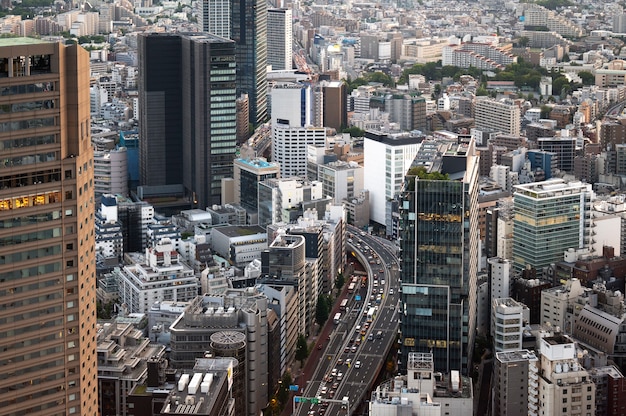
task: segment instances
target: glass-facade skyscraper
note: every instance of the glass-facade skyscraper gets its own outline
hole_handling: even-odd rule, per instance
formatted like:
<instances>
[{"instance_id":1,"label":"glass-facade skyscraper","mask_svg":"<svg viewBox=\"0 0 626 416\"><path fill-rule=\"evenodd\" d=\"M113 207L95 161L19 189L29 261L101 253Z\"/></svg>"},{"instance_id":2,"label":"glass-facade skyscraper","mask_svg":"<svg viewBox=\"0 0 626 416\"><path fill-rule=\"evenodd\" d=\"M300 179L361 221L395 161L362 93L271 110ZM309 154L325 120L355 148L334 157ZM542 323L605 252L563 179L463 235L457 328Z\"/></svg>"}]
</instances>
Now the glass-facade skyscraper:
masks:
<instances>
[{"instance_id":1,"label":"glass-facade skyscraper","mask_svg":"<svg viewBox=\"0 0 626 416\"><path fill-rule=\"evenodd\" d=\"M474 339L476 307L476 277L478 265L479 230L478 225L478 162L473 140L468 143L448 142L424 142L406 177L404 188L399 197L402 307L400 328L402 345L400 362L401 368L405 368L408 352L428 352L433 354L436 371L448 372L452 370L460 370L466 374L471 363Z\"/></svg>"},{"instance_id":2,"label":"glass-facade skyscraper","mask_svg":"<svg viewBox=\"0 0 626 416\"><path fill-rule=\"evenodd\" d=\"M140 77L139 88L140 112L140 172L142 184L157 186L182 184L198 208L203 209L214 204L221 204L221 179L232 178L236 146L236 72L235 45L233 41L207 33L171 34L152 33L139 36Z\"/></svg>"}]
</instances>

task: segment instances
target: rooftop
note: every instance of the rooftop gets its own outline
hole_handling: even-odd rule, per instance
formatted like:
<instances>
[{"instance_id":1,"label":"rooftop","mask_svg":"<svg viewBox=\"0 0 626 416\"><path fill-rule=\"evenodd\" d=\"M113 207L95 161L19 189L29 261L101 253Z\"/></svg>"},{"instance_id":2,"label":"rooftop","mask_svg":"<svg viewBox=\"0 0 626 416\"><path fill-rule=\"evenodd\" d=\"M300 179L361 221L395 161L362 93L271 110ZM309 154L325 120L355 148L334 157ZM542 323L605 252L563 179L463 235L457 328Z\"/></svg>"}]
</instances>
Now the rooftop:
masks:
<instances>
[{"instance_id":1,"label":"rooftop","mask_svg":"<svg viewBox=\"0 0 626 416\"><path fill-rule=\"evenodd\" d=\"M24 37L16 37L12 38L0 38L0 47L14 46L18 46L38 44L54 43L55 42L44 41L39 39Z\"/></svg>"},{"instance_id":2,"label":"rooftop","mask_svg":"<svg viewBox=\"0 0 626 416\"><path fill-rule=\"evenodd\" d=\"M519 350L517 351L509 351L497 352L496 355L497 360L503 363L525 361L533 361L538 360L534 353L528 350Z\"/></svg>"}]
</instances>

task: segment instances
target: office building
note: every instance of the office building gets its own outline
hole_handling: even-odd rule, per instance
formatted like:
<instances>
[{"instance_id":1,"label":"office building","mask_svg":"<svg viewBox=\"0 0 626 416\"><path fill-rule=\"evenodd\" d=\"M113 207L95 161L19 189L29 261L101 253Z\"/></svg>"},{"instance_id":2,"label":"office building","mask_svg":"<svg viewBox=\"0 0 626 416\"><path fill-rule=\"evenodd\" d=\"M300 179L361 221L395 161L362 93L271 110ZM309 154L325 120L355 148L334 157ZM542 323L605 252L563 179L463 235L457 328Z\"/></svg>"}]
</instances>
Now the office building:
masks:
<instances>
[{"instance_id":1,"label":"office building","mask_svg":"<svg viewBox=\"0 0 626 416\"><path fill-rule=\"evenodd\" d=\"M230 39L231 33L231 0L202 0L202 12L200 24L201 24L202 32L206 32L225 38Z\"/></svg>"},{"instance_id":2,"label":"office building","mask_svg":"<svg viewBox=\"0 0 626 416\"><path fill-rule=\"evenodd\" d=\"M519 136L521 127L521 114L520 107L515 103L504 101L497 101L493 99L483 98L476 100L475 111L475 125L477 129L491 129L506 134Z\"/></svg>"},{"instance_id":3,"label":"office building","mask_svg":"<svg viewBox=\"0 0 626 416\"><path fill-rule=\"evenodd\" d=\"M293 56L292 12L291 9L277 8L270 8L267 12L267 64L274 70L291 70L293 66Z\"/></svg>"},{"instance_id":4,"label":"office building","mask_svg":"<svg viewBox=\"0 0 626 416\"><path fill-rule=\"evenodd\" d=\"M3 245L0 267L0 408L5 415L92 415L98 412L96 341L94 222L93 153L90 137L89 54L77 45L68 46L27 38L0 38L0 105L4 110L0 116L0 136L2 163L0 194L0 239Z\"/></svg>"},{"instance_id":5,"label":"office building","mask_svg":"<svg viewBox=\"0 0 626 416\"><path fill-rule=\"evenodd\" d=\"M544 137L537 139L537 143L540 149L545 152L552 153L556 159L556 167L561 170L567 172L573 172L574 168L574 161L577 137ZM545 166L544 171L547 166Z\"/></svg>"},{"instance_id":6,"label":"office building","mask_svg":"<svg viewBox=\"0 0 626 416\"><path fill-rule=\"evenodd\" d=\"M269 162L263 158L248 159L238 158L233 161L234 169L235 195L235 203L240 205L247 211L249 216L258 212L258 184L268 179L278 178L280 174L280 168L278 164L274 162Z\"/></svg>"},{"instance_id":7,"label":"office building","mask_svg":"<svg viewBox=\"0 0 626 416\"><path fill-rule=\"evenodd\" d=\"M520 350L513 351L495 352L493 385L492 416L538 416L538 393L537 389L538 371L538 358L532 351Z\"/></svg>"},{"instance_id":8,"label":"office building","mask_svg":"<svg viewBox=\"0 0 626 416\"><path fill-rule=\"evenodd\" d=\"M370 192L370 216L371 220L385 226L387 235L391 235L392 223L392 214L386 201L394 199L401 189L404 179L398 172L405 173L411 165L419 149L423 138L409 133L393 135L381 132L373 132L367 131L364 138L364 166L368 166L364 173L364 188Z\"/></svg>"},{"instance_id":9,"label":"office building","mask_svg":"<svg viewBox=\"0 0 626 416\"><path fill-rule=\"evenodd\" d=\"M280 178L287 178L297 176L305 179L307 171L307 146L311 145L322 147L326 147L326 129L321 127L293 127L288 124L278 123L272 126L273 133L272 144L272 153L274 161L280 166Z\"/></svg>"},{"instance_id":10,"label":"office building","mask_svg":"<svg viewBox=\"0 0 626 416\"><path fill-rule=\"evenodd\" d=\"M140 173L142 185L158 186L183 184L186 196L200 209L221 203L221 179L232 177L236 146L236 99L235 46L234 42L206 33L187 34L165 33L151 33L138 36L140 63L139 97L140 101Z\"/></svg>"},{"instance_id":11,"label":"office building","mask_svg":"<svg viewBox=\"0 0 626 416\"><path fill-rule=\"evenodd\" d=\"M509 260L498 257L494 257L487 260L488 272L489 272L490 290L491 299L508 298L511 292L511 280L510 276L511 272L511 261Z\"/></svg>"},{"instance_id":12,"label":"office building","mask_svg":"<svg viewBox=\"0 0 626 416\"><path fill-rule=\"evenodd\" d=\"M474 344L476 317L476 284L479 254L478 217L478 158L475 153L474 140L468 143L438 142L421 144L423 149L429 149L428 157L418 152L413 165L406 175L406 181L399 198L400 208L400 235L401 281L403 312L400 325L402 358L407 357L409 352L432 352L436 371L448 372L457 369L467 374L472 365L471 359ZM437 151L431 153L433 146Z\"/></svg>"},{"instance_id":13,"label":"office building","mask_svg":"<svg viewBox=\"0 0 626 416\"><path fill-rule=\"evenodd\" d=\"M208 294L196 297L174 323L170 326L171 346L170 362L173 367L179 369L192 368L196 359L205 357L207 352L214 357L232 357L238 360L238 366L234 370L240 383L234 388L239 390L236 396L236 414L248 416L259 415L268 402L268 350L268 325L269 315L275 314L268 306L268 298L253 288L227 290L224 294Z\"/></svg>"},{"instance_id":14,"label":"office building","mask_svg":"<svg viewBox=\"0 0 626 416\"><path fill-rule=\"evenodd\" d=\"M313 96L310 84L291 82L284 82L273 85L270 92L271 100L271 126L284 125L288 125L291 127L308 127L313 125L312 121L313 109Z\"/></svg>"},{"instance_id":15,"label":"office building","mask_svg":"<svg viewBox=\"0 0 626 416\"><path fill-rule=\"evenodd\" d=\"M539 270L561 260L565 251L570 248L578 249L589 246L591 234L591 202L593 198L592 185L579 182L566 182L560 178L551 180L515 186L514 203L513 261L515 269L519 271L529 266Z\"/></svg>"},{"instance_id":16,"label":"office building","mask_svg":"<svg viewBox=\"0 0 626 416\"><path fill-rule=\"evenodd\" d=\"M325 82L321 84L322 92L322 121L324 127L334 128L338 132L339 132L348 125L347 112L347 85L342 81L332 81L330 82Z\"/></svg>"},{"instance_id":17,"label":"office building","mask_svg":"<svg viewBox=\"0 0 626 416\"><path fill-rule=\"evenodd\" d=\"M611 416L616 416L626 414L626 379L618 368L612 364L606 366L590 368L589 373L596 387L596 414Z\"/></svg>"},{"instance_id":18,"label":"office building","mask_svg":"<svg viewBox=\"0 0 626 416\"><path fill-rule=\"evenodd\" d=\"M364 189L364 168L355 162L346 162L338 161L320 165L318 165L318 175L317 179L322 183L322 189L323 195L332 196L334 204L341 204L342 199L351 199Z\"/></svg>"},{"instance_id":19,"label":"office building","mask_svg":"<svg viewBox=\"0 0 626 416\"><path fill-rule=\"evenodd\" d=\"M268 117L267 108L267 2L263 0L232 0L232 20L231 37L236 43L237 79L236 83L238 95L244 93L248 94L250 102L249 121L256 126L266 121Z\"/></svg>"},{"instance_id":20,"label":"office building","mask_svg":"<svg viewBox=\"0 0 626 416\"><path fill-rule=\"evenodd\" d=\"M258 191L258 211L259 215L258 220L260 226L281 222L289 223L295 221L298 217L302 215L302 204L310 201L322 200L322 184L317 181L309 182L296 178L283 178L279 179L269 179L259 184Z\"/></svg>"}]
</instances>

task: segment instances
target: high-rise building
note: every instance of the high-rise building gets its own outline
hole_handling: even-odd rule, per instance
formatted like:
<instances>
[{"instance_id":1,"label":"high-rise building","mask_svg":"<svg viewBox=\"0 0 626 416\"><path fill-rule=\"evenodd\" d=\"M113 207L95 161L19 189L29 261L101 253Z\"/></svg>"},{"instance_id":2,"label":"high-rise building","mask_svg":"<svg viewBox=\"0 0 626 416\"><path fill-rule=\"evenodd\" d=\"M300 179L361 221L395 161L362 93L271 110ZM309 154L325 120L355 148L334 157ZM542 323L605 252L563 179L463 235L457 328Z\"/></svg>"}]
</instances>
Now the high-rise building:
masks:
<instances>
[{"instance_id":1,"label":"high-rise building","mask_svg":"<svg viewBox=\"0 0 626 416\"><path fill-rule=\"evenodd\" d=\"M333 81L322 84L322 91L323 95L322 104L323 126L333 128L339 131L347 126L347 86L341 81Z\"/></svg>"},{"instance_id":2,"label":"high-rise building","mask_svg":"<svg viewBox=\"0 0 626 416\"><path fill-rule=\"evenodd\" d=\"M140 74L140 172L142 185L160 186L182 184L188 196L201 209L221 202L221 179L232 177L233 167L232 163L236 150L236 100L235 45L232 41L206 33L174 34L160 34L152 33L139 36Z\"/></svg>"},{"instance_id":3,"label":"high-rise building","mask_svg":"<svg viewBox=\"0 0 626 416\"><path fill-rule=\"evenodd\" d=\"M247 210L249 215L257 212L258 208L258 184L266 179L279 178L279 167L277 163L269 162L263 158L249 159L237 158L234 162L235 198L235 203L240 205Z\"/></svg>"},{"instance_id":4,"label":"high-rise building","mask_svg":"<svg viewBox=\"0 0 626 416\"><path fill-rule=\"evenodd\" d=\"M428 152L429 157L422 157L419 152L412 167L407 174L405 184L399 198L400 217L401 279L403 314L400 325L402 358L407 357L409 352L432 352L436 371L448 372L456 369L467 374L471 365L476 323L476 287L479 239L478 230L478 158L475 154L474 141L468 143L438 142L437 152ZM422 143L422 150L431 148Z\"/></svg>"},{"instance_id":5,"label":"high-rise building","mask_svg":"<svg viewBox=\"0 0 626 416\"><path fill-rule=\"evenodd\" d=\"M98 413L96 340L94 223L93 152L90 137L89 54L80 47L25 38L0 39L0 108L0 149L2 172L0 179L0 237L2 248L0 259L0 407L4 415L92 415Z\"/></svg>"},{"instance_id":6,"label":"high-rise building","mask_svg":"<svg viewBox=\"0 0 626 416\"><path fill-rule=\"evenodd\" d=\"M272 153L274 161L278 163L280 167L280 178L286 178L294 176L299 176L305 179L307 172L307 145L326 146L326 129L319 127L292 127L288 124L277 123L273 128Z\"/></svg>"},{"instance_id":7,"label":"high-rise building","mask_svg":"<svg viewBox=\"0 0 626 416\"><path fill-rule=\"evenodd\" d=\"M547 181L515 186L514 203L513 260L515 269L519 271L525 268L529 265L539 270L561 260L565 251L570 248L583 248L588 246L591 238L591 201L593 196L592 185L579 182L566 182L561 179L552 179Z\"/></svg>"},{"instance_id":8,"label":"high-rise building","mask_svg":"<svg viewBox=\"0 0 626 416\"><path fill-rule=\"evenodd\" d=\"M230 38L231 34L231 0L202 0L202 10L201 23L202 31L226 38Z\"/></svg>"},{"instance_id":9,"label":"high-rise building","mask_svg":"<svg viewBox=\"0 0 626 416\"><path fill-rule=\"evenodd\" d=\"M525 350L496 352L494 363L492 414L496 416L537 416L538 393L537 388L538 370L538 358L533 352Z\"/></svg>"},{"instance_id":10,"label":"high-rise building","mask_svg":"<svg viewBox=\"0 0 626 416\"><path fill-rule=\"evenodd\" d=\"M525 318L524 314L527 309L524 305L511 298L492 298L491 336L493 337L494 350L497 352L506 351L515 351L522 349L522 336Z\"/></svg>"},{"instance_id":11,"label":"high-rise building","mask_svg":"<svg viewBox=\"0 0 626 416\"><path fill-rule=\"evenodd\" d=\"M250 123L256 126L266 121L268 117L267 108L267 2L263 0L231 0L232 23L231 28L231 38L236 44L237 79L236 84L238 95L246 92L249 96L250 104L249 109Z\"/></svg>"},{"instance_id":12,"label":"high-rise building","mask_svg":"<svg viewBox=\"0 0 626 416\"><path fill-rule=\"evenodd\" d=\"M538 138L537 143L540 149L545 152L552 153L556 156L556 167L562 171L573 172L574 168L574 156L575 156L577 137L546 137L544 138Z\"/></svg>"},{"instance_id":13,"label":"high-rise building","mask_svg":"<svg viewBox=\"0 0 626 416\"><path fill-rule=\"evenodd\" d=\"M291 70L293 66L293 45L292 22L292 13L291 9L279 8L269 8L267 15L267 64L272 66L272 70Z\"/></svg>"}]
</instances>

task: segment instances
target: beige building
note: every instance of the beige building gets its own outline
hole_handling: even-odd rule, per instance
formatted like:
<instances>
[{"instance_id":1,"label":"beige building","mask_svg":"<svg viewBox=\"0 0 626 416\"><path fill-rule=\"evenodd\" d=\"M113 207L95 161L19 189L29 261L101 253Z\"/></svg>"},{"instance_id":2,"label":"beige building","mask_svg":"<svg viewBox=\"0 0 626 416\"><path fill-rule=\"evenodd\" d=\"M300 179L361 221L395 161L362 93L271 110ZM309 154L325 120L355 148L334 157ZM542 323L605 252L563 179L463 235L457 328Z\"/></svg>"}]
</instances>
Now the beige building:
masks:
<instances>
[{"instance_id":1,"label":"beige building","mask_svg":"<svg viewBox=\"0 0 626 416\"><path fill-rule=\"evenodd\" d=\"M98 413L96 342L93 160L90 133L89 56L83 48L24 38L0 39L0 224L0 238L2 249L0 256L0 408L3 415L94 415Z\"/></svg>"},{"instance_id":2,"label":"beige building","mask_svg":"<svg viewBox=\"0 0 626 416\"><path fill-rule=\"evenodd\" d=\"M403 44L402 51L402 55L401 59L410 60L419 63L435 62L441 59L443 47L449 43L448 39L430 38L423 38L419 39L408 40Z\"/></svg>"}]
</instances>

